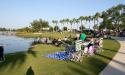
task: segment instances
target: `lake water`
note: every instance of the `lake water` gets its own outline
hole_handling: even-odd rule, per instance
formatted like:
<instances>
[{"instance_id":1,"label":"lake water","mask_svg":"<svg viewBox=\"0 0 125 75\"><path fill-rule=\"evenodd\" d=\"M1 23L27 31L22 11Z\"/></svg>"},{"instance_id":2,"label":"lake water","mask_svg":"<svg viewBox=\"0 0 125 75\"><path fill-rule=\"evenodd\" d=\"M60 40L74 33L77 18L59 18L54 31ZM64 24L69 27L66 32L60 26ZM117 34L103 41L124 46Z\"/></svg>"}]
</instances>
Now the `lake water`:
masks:
<instances>
[{"instance_id":1,"label":"lake water","mask_svg":"<svg viewBox=\"0 0 125 75\"><path fill-rule=\"evenodd\" d=\"M0 35L0 46L4 46L4 53L12 53L22 51L26 51L30 48L32 43L34 40L33 38L23 38L19 37L12 35L14 36L8 35L10 36L4 35Z\"/></svg>"}]
</instances>

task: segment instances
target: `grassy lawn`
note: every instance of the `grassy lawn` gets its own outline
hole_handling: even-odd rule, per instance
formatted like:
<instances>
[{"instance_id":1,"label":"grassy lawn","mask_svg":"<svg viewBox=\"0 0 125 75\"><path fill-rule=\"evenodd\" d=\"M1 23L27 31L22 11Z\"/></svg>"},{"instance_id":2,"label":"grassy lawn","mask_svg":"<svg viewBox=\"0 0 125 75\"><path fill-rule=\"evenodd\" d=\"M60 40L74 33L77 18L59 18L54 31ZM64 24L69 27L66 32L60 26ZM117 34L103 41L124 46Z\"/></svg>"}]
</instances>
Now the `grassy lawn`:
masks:
<instances>
[{"instance_id":1,"label":"grassy lawn","mask_svg":"<svg viewBox=\"0 0 125 75\"><path fill-rule=\"evenodd\" d=\"M118 49L119 49L120 45L117 41L113 40L104 40L104 50L103 52L90 57L83 57L83 61L82 63L78 63L69 61L64 61L53 59L47 58L42 55L44 55L46 54L64 50L64 48L62 47L56 47L51 45L41 44L37 45L33 48L31 52L27 53L28 52L22 52L11 54L7 54L6 57L6 61L4 62L0 62L0 75L26 75L26 73L29 67L31 66L33 71L34 71L35 75L98 75L112 59L112 57L116 54Z\"/></svg>"},{"instance_id":2,"label":"grassy lawn","mask_svg":"<svg viewBox=\"0 0 125 75\"><path fill-rule=\"evenodd\" d=\"M50 38L55 39L61 38L62 40L66 35L66 37L70 37L70 34L73 38L75 35L74 33L66 32L60 32L62 33L58 32L50 32L36 33L19 33L18 31L16 35L18 36L25 37L34 37L32 38L41 37L46 37Z\"/></svg>"}]
</instances>

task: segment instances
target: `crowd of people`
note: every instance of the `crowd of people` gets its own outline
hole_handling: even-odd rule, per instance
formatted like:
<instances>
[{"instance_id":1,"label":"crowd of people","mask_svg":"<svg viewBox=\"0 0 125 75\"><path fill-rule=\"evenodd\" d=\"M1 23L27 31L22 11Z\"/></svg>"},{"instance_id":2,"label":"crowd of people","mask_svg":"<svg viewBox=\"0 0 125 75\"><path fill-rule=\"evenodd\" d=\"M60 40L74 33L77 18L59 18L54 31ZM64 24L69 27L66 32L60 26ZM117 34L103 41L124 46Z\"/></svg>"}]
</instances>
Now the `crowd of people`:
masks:
<instances>
[{"instance_id":1,"label":"crowd of people","mask_svg":"<svg viewBox=\"0 0 125 75\"><path fill-rule=\"evenodd\" d=\"M78 32L76 35L76 37L74 41L75 43L72 45L70 45L64 42L62 42L65 46L65 52L57 52L53 54L48 54L47 57L49 58L53 58L61 60L66 60L69 59L67 60L77 61L81 61L81 57L84 56L91 56L98 52L101 52L102 51L103 43L102 45L103 41L103 38L97 38L99 39L92 37L94 36L88 37L87 36L84 32Z\"/></svg>"},{"instance_id":2,"label":"crowd of people","mask_svg":"<svg viewBox=\"0 0 125 75\"><path fill-rule=\"evenodd\" d=\"M38 43L47 44L51 44L57 46L61 46L59 45L64 44L62 43L68 40L67 36L66 38L65 36L63 40L59 38L57 39L50 39L46 37L47 38L39 38L35 39L33 43Z\"/></svg>"},{"instance_id":3,"label":"crowd of people","mask_svg":"<svg viewBox=\"0 0 125 75\"><path fill-rule=\"evenodd\" d=\"M64 58L64 56L68 56L66 58L67 60L67 58L74 61L81 61L81 57L84 56L91 56L98 52L99 52L103 51L103 38L112 38L111 37L110 33L111 35L111 33L104 31L97 31L85 33L84 31L82 32L77 32L76 36L74 40L71 40L75 43L73 44L72 45L67 43L67 40L68 42L70 38L69 38L65 36L64 39L59 39L61 38L55 39L50 39L46 37L47 38L42 38L38 37L38 38L34 40L34 43L36 43L51 44L57 46L63 45L64 47L65 45L65 50L64 55L62 52L61 55L62 53ZM4 51L3 46L0 46L0 61L4 61L5 60L4 55ZM91 33L92 35L88 37L88 35L90 35ZM59 54L59 53L55 55L58 55L60 58ZM52 57L54 58L56 57L54 56ZM102 38L99 37L104 37ZM49 56L50 57L51 59L51 56ZM59 57L58 59L60 59Z\"/></svg>"},{"instance_id":4,"label":"crowd of people","mask_svg":"<svg viewBox=\"0 0 125 75\"><path fill-rule=\"evenodd\" d=\"M90 36L89 39L86 34L84 32L80 32L80 35L79 33L77 34L76 35L75 46L75 50L72 54L71 52L71 60L77 61L81 61L80 60L83 55L88 56L94 55L97 51L98 52L102 51L103 43L102 45L103 41L103 38L98 39L93 37L94 36Z\"/></svg>"},{"instance_id":5,"label":"crowd of people","mask_svg":"<svg viewBox=\"0 0 125 75\"><path fill-rule=\"evenodd\" d=\"M58 57L59 60L61 56L61 59L68 59L74 61L81 61L81 57L84 56L91 56L95 54L97 52L103 51L102 50L102 46L103 48L102 42L103 44L103 38L96 38L93 36L86 37L88 36L83 32L79 32L76 34L76 38L73 40L71 40L75 43L73 44L72 45L67 43L68 40L69 42L69 38L65 36L64 39L59 39L61 38L56 39L52 39L54 40L47 38L38 38L34 40L34 43L38 42L36 43L51 44L57 46L63 45L64 47L65 45L65 49L64 51L66 52L61 53L62 54L64 55L62 56L58 55L60 54L59 51L55 56L54 54L52 58ZM4 51L3 46L0 46L0 61L4 61L5 60L4 55ZM50 59L52 55L50 55L49 57ZM57 55L59 56L56 56ZM66 58L63 58L64 57Z\"/></svg>"}]
</instances>

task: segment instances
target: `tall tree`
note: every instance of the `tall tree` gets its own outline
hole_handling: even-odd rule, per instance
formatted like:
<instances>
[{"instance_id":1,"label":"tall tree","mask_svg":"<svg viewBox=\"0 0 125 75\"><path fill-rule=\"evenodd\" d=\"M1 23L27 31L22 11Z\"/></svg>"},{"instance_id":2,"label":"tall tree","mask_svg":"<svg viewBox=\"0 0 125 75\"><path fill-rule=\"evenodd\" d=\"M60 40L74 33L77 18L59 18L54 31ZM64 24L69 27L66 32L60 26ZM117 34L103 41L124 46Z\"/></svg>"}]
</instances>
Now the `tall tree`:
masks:
<instances>
[{"instance_id":1,"label":"tall tree","mask_svg":"<svg viewBox=\"0 0 125 75\"><path fill-rule=\"evenodd\" d=\"M73 21L74 26L76 26L77 22L77 19L75 18L72 19Z\"/></svg>"},{"instance_id":2,"label":"tall tree","mask_svg":"<svg viewBox=\"0 0 125 75\"><path fill-rule=\"evenodd\" d=\"M80 23L79 19L76 19L77 29L79 29L79 21Z\"/></svg>"},{"instance_id":3,"label":"tall tree","mask_svg":"<svg viewBox=\"0 0 125 75\"><path fill-rule=\"evenodd\" d=\"M52 20L52 23L55 24L55 28L57 28L58 20ZM57 29L54 30L57 31Z\"/></svg>"},{"instance_id":4,"label":"tall tree","mask_svg":"<svg viewBox=\"0 0 125 75\"><path fill-rule=\"evenodd\" d=\"M93 17L94 25L93 29L94 28L98 28L99 21L100 15L101 14L97 12ZM97 20L97 24L95 23ZM96 26L95 27L95 25L96 25Z\"/></svg>"},{"instance_id":5,"label":"tall tree","mask_svg":"<svg viewBox=\"0 0 125 75\"><path fill-rule=\"evenodd\" d=\"M45 27L49 27L49 25L48 21L47 21L40 19L39 20L35 20L32 22L31 23L31 27L34 32L38 32L42 30L41 29Z\"/></svg>"},{"instance_id":6,"label":"tall tree","mask_svg":"<svg viewBox=\"0 0 125 75\"><path fill-rule=\"evenodd\" d=\"M101 24L103 25L103 27L109 28L110 27L114 29L112 30L118 30L122 28L121 26L120 28L121 24L125 24L123 20L125 16L124 17L124 13L125 5L121 4L120 4L116 6L112 6L114 7L108 9L107 11L103 12L102 11L102 16L103 20ZM110 26L109 27L109 25L110 25Z\"/></svg>"},{"instance_id":7,"label":"tall tree","mask_svg":"<svg viewBox=\"0 0 125 75\"><path fill-rule=\"evenodd\" d=\"M68 18L66 20L65 18L65 22L67 23L67 27L70 20Z\"/></svg>"},{"instance_id":8,"label":"tall tree","mask_svg":"<svg viewBox=\"0 0 125 75\"><path fill-rule=\"evenodd\" d=\"M68 27L64 24L66 23L65 19L61 19L63 20L60 20L60 22L63 26L64 27Z\"/></svg>"},{"instance_id":9,"label":"tall tree","mask_svg":"<svg viewBox=\"0 0 125 75\"><path fill-rule=\"evenodd\" d=\"M89 29L90 29L91 23L89 23L93 20L92 16L88 16L89 25Z\"/></svg>"},{"instance_id":10,"label":"tall tree","mask_svg":"<svg viewBox=\"0 0 125 75\"><path fill-rule=\"evenodd\" d=\"M99 19L101 15L101 14L97 12L95 15L95 18L97 22L97 26L99 23Z\"/></svg>"},{"instance_id":11,"label":"tall tree","mask_svg":"<svg viewBox=\"0 0 125 75\"><path fill-rule=\"evenodd\" d=\"M85 17L84 16L80 16L79 19L81 23L81 28L83 24L83 22L85 19ZM82 28L81 30L83 30Z\"/></svg>"},{"instance_id":12,"label":"tall tree","mask_svg":"<svg viewBox=\"0 0 125 75\"><path fill-rule=\"evenodd\" d=\"M72 31L72 26L74 21L73 20L72 18L70 21L69 19L70 26L71 24L71 29Z\"/></svg>"},{"instance_id":13,"label":"tall tree","mask_svg":"<svg viewBox=\"0 0 125 75\"><path fill-rule=\"evenodd\" d=\"M63 19L59 21L61 22L60 23L64 26L65 20Z\"/></svg>"}]
</instances>

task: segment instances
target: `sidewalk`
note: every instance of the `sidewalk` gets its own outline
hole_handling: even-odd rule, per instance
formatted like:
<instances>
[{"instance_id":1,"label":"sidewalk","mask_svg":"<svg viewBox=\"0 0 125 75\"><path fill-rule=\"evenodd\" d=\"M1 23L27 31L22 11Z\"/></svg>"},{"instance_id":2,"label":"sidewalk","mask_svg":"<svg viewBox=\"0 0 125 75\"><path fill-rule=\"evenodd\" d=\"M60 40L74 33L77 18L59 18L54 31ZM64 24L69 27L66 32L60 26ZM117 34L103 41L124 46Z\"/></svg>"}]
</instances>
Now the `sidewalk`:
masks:
<instances>
[{"instance_id":1,"label":"sidewalk","mask_svg":"<svg viewBox=\"0 0 125 75\"><path fill-rule=\"evenodd\" d=\"M116 55L115 55L113 59L106 67L99 75L125 75L125 36L124 38L122 37L115 37L114 39L118 40L121 46L119 50Z\"/></svg>"}]
</instances>

